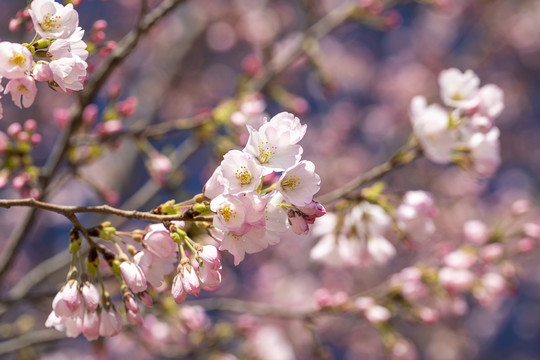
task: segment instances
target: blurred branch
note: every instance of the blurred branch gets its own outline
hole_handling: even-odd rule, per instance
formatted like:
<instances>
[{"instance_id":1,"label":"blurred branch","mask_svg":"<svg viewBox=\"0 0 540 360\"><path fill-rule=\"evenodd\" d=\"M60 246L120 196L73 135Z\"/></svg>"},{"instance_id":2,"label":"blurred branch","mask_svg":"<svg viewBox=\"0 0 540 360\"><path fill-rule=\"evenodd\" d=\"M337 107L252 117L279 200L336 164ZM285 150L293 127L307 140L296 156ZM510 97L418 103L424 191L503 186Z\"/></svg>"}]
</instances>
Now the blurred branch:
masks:
<instances>
[{"instance_id":1,"label":"blurred branch","mask_svg":"<svg viewBox=\"0 0 540 360\"><path fill-rule=\"evenodd\" d=\"M409 144L395 154L387 161L358 176L346 184L332 191L321 196L316 199L320 203L325 204L330 203L344 197L360 187L366 184L376 180L396 169L412 162L422 154L422 150L415 143L411 148Z\"/></svg>"},{"instance_id":2,"label":"blurred branch","mask_svg":"<svg viewBox=\"0 0 540 360\"><path fill-rule=\"evenodd\" d=\"M56 143L44 167L40 181L43 197L47 195L51 182L69 147L71 135L76 131L82 121L82 115L85 107L90 104L110 74L133 50L142 36L160 19L166 15L185 0L166 0L149 14L141 18L135 29L131 31L119 42L117 47L95 72L86 85L86 89L80 94L78 105L71 110L71 120L68 126L62 133ZM31 208L13 231L5 245L0 256L0 282L2 282L20 247L23 239L35 218L37 208Z\"/></svg>"},{"instance_id":3,"label":"blurred branch","mask_svg":"<svg viewBox=\"0 0 540 360\"><path fill-rule=\"evenodd\" d=\"M45 330L39 330L30 332L20 336L0 343L0 355L7 354L19 350L23 349L29 346L58 340L66 338L65 334L54 329L47 329Z\"/></svg>"},{"instance_id":4,"label":"blurred branch","mask_svg":"<svg viewBox=\"0 0 540 360\"><path fill-rule=\"evenodd\" d=\"M266 88L271 80L277 75L284 71L292 62L305 52L305 47L309 46L308 42L311 38L317 40L324 37L337 27L344 23L358 7L358 1L347 1L334 9L306 30L301 33L298 38L294 39L294 44L289 46L284 52L273 58L265 67L266 71L261 77L253 80L251 84L251 90L254 92L260 92Z\"/></svg>"}]
</instances>

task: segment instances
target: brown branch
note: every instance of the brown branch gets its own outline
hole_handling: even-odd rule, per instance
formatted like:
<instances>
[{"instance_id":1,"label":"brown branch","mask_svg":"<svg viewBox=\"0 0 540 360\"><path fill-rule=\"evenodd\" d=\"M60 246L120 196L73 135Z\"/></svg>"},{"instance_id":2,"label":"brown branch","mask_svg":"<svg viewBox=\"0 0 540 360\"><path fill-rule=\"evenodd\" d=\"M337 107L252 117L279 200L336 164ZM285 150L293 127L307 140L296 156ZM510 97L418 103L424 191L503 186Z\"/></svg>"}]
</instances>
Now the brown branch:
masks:
<instances>
[{"instance_id":1,"label":"brown branch","mask_svg":"<svg viewBox=\"0 0 540 360\"><path fill-rule=\"evenodd\" d=\"M82 121L83 109L90 104L110 74L133 50L142 36L160 19L166 15L185 0L166 0L149 14L141 18L136 28L130 32L119 42L117 47L102 64L92 76L86 85L86 90L80 94L78 105L72 109L70 122L68 126L62 133L56 143L42 171L42 175L40 179L40 186L44 198L47 195L51 182L69 147L71 135L75 133ZM36 208L31 208L26 214L22 220L13 231L5 245L0 256L0 282L2 281L22 243L24 236L31 227L36 215Z\"/></svg>"},{"instance_id":2,"label":"brown branch","mask_svg":"<svg viewBox=\"0 0 540 360\"><path fill-rule=\"evenodd\" d=\"M0 199L0 207L6 208L15 207L27 207L41 209L60 214L72 220L71 216L77 213L95 213L107 215L113 215L129 219L144 220L160 222L165 221L181 220L186 221L202 221L211 222L213 218L205 217L199 217L193 218L185 216L181 214L165 215L133 210L122 210L108 205L90 206L70 206L53 204L37 200L33 198L26 198L24 199Z\"/></svg>"}]
</instances>

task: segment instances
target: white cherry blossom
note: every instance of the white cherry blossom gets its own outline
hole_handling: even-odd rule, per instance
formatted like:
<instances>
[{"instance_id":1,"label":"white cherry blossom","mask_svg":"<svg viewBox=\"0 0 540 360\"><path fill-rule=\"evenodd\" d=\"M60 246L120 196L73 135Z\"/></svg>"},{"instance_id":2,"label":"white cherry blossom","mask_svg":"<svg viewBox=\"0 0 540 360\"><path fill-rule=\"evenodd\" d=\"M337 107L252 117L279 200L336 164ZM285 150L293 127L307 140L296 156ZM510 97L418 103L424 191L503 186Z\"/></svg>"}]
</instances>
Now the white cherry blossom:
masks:
<instances>
[{"instance_id":1,"label":"white cherry blossom","mask_svg":"<svg viewBox=\"0 0 540 360\"><path fill-rule=\"evenodd\" d=\"M74 9L72 4L68 4L64 6L52 0L32 0L29 11L36 32L42 37L50 37L62 39L66 39L76 31L79 20L77 11Z\"/></svg>"},{"instance_id":2,"label":"white cherry blossom","mask_svg":"<svg viewBox=\"0 0 540 360\"><path fill-rule=\"evenodd\" d=\"M439 76L439 83L442 99L445 104L465 111L472 110L479 104L480 99L478 95L480 81L476 74L472 70L468 70L462 73L459 69L451 68L441 72Z\"/></svg>"},{"instance_id":3,"label":"white cherry blossom","mask_svg":"<svg viewBox=\"0 0 540 360\"><path fill-rule=\"evenodd\" d=\"M285 200L292 204L302 206L309 203L313 200L313 196L320 190L320 179L319 175L315 173L315 165L309 161L303 160L283 173L277 184L276 188L283 196Z\"/></svg>"},{"instance_id":4,"label":"white cherry blossom","mask_svg":"<svg viewBox=\"0 0 540 360\"><path fill-rule=\"evenodd\" d=\"M0 78L5 77L9 79L17 79L25 76L28 71L32 68L32 54L27 48L19 44L18 44L5 41L0 43Z\"/></svg>"},{"instance_id":5,"label":"white cherry blossom","mask_svg":"<svg viewBox=\"0 0 540 360\"><path fill-rule=\"evenodd\" d=\"M224 157L224 159L221 164L223 179L228 192L234 194L234 193L255 191L260 184L263 173L263 169L257 162L252 155L243 152L238 150L230 150Z\"/></svg>"}]
</instances>

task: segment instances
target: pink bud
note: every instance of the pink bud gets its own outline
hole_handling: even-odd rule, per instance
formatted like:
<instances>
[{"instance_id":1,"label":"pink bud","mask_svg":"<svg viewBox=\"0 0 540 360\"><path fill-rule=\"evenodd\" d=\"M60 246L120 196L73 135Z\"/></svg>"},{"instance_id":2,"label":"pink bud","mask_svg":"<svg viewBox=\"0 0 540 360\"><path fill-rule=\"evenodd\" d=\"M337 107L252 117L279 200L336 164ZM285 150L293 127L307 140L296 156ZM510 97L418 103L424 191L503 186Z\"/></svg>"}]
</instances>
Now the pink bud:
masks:
<instances>
[{"instance_id":1,"label":"pink bud","mask_svg":"<svg viewBox=\"0 0 540 360\"><path fill-rule=\"evenodd\" d=\"M19 29L21 23L22 22L18 19L15 18L10 20L9 25L8 27L11 32L13 32Z\"/></svg>"},{"instance_id":2,"label":"pink bud","mask_svg":"<svg viewBox=\"0 0 540 360\"><path fill-rule=\"evenodd\" d=\"M100 317L98 312L85 312L83 320L83 326L82 331L84 336L89 340L94 340L99 337L100 321Z\"/></svg>"},{"instance_id":3,"label":"pink bud","mask_svg":"<svg viewBox=\"0 0 540 360\"><path fill-rule=\"evenodd\" d=\"M53 111L53 117L56 124L61 129L66 127L70 121L71 117L70 112L68 109L62 108L58 108Z\"/></svg>"},{"instance_id":4,"label":"pink bud","mask_svg":"<svg viewBox=\"0 0 540 360\"><path fill-rule=\"evenodd\" d=\"M116 105L116 108L119 113L125 117L127 117L132 116L135 112L138 106L138 101L137 97L131 96L125 100L120 102Z\"/></svg>"},{"instance_id":5,"label":"pink bud","mask_svg":"<svg viewBox=\"0 0 540 360\"><path fill-rule=\"evenodd\" d=\"M98 113L99 113L99 109L97 105L93 104L89 104L91 105L86 106L83 112L83 122L87 125L92 125L96 122Z\"/></svg>"},{"instance_id":6,"label":"pink bud","mask_svg":"<svg viewBox=\"0 0 540 360\"><path fill-rule=\"evenodd\" d=\"M133 297L134 296L129 295L124 297L124 303L126 307L126 308L135 313L137 313L139 310L138 306Z\"/></svg>"},{"instance_id":7,"label":"pink bud","mask_svg":"<svg viewBox=\"0 0 540 360\"><path fill-rule=\"evenodd\" d=\"M9 135L12 137L16 137L22 130L22 126L18 123L13 123L8 126L7 131L8 135Z\"/></svg>"},{"instance_id":8,"label":"pink bud","mask_svg":"<svg viewBox=\"0 0 540 360\"><path fill-rule=\"evenodd\" d=\"M111 306L107 312L105 309L100 313L100 320L99 335L105 337L112 337L117 335L121 331L122 325L122 319L119 313Z\"/></svg>"},{"instance_id":9,"label":"pink bud","mask_svg":"<svg viewBox=\"0 0 540 360\"><path fill-rule=\"evenodd\" d=\"M106 30L106 29L108 25L107 21L103 19L98 19L100 20L96 20L93 25L93 29L96 31L102 31Z\"/></svg>"},{"instance_id":10,"label":"pink bud","mask_svg":"<svg viewBox=\"0 0 540 360\"><path fill-rule=\"evenodd\" d=\"M24 128L27 132L32 133L33 133L36 131L37 127L37 122L33 119L29 119L24 122Z\"/></svg>"},{"instance_id":11,"label":"pink bud","mask_svg":"<svg viewBox=\"0 0 540 360\"><path fill-rule=\"evenodd\" d=\"M100 301L100 293L97 287L93 284L87 281L83 285L81 289L82 295L87 308L92 312L96 311Z\"/></svg>"},{"instance_id":12,"label":"pink bud","mask_svg":"<svg viewBox=\"0 0 540 360\"><path fill-rule=\"evenodd\" d=\"M216 247L212 245L205 245L204 247L203 245L203 250L198 253L202 260L210 265L213 265L214 270L222 266L220 262L219 259L218 251Z\"/></svg>"},{"instance_id":13,"label":"pink bud","mask_svg":"<svg viewBox=\"0 0 540 360\"><path fill-rule=\"evenodd\" d=\"M33 134L32 134L30 138L30 142L34 145L41 143L42 138L40 134L35 133Z\"/></svg>"},{"instance_id":14,"label":"pink bud","mask_svg":"<svg viewBox=\"0 0 540 360\"><path fill-rule=\"evenodd\" d=\"M422 321L427 324L432 324L438 322L440 317L438 311L427 307L422 307L419 311L419 316Z\"/></svg>"},{"instance_id":15,"label":"pink bud","mask_svg":"<svg viewBox=\"0 0 540 360\"><path fill-rule=\"evenodd\" d=\"M217 288L221 283L221 274L217 269L213 269L211 264L207 263L203 263L203 264L199 269L200 282L204 285L205 289L211 290Z\"/></svg>"},{"instance_id":16,"label":"pink bud","mask_svg":"<svg viewBox=\"0 0 540 360\"><path fill-rule=\"evenodd\" d=\"M54 80L53 73L49 65L41 63L38 63L34 68L33 72L32 70L32 75L36 81L40 81L43 82L48 81L52 81Z\"/></svg>"},{"instance_id":17,"label":"pink bud","mask_svg":"<svg viewBox=\"0 0 540 360\"><path fill-rule=\"evenodd\" d=\"M81 295L78 288L78 282L75 280L70 280L66 285L62 291L62 298L66 304L68 308L72 311L74 311L78 308L81 303Z\"/></svg>"},{"instance_id":18,"label":"pink bud","mask_svg":"<svg viewBox=\"0 0 540 360\"><path fill-rule=\"evenodd\" d=\"M172 168L172 163L168 157L160 153L157 152L152 154L150 159L149 166L149 170L152 177L158 184L163 185L165 184L168 177L171 172Z\"/></svg>"},{"instance_id":19,"label":"pink bud","mask_svg":"<svg viewBox=\"0 0 540 360\"><path fill-rule=\"evenodd\" d=\"M178 250L178 246L172 239L168 230L161 224L154 224L149 226L148 231L145 235L142 241L148 251L157 257L163 259L175 256Z\"/></svg>"},{"instance_id":20,"label":"pink bud","mask_svg":"<svg viewBox=\"0 0 540 360\"><path fill-rule=\"evenodd\" d=\"M289 216L289 222L291 225L292 229L296 234L303 235L308 233L309 229L308 225L306 221L302 216L297 213L293 211L290 211Z\"/></svg>"},{"instance_id":21,"label":"pink bud","mask_svg":"<svg viewBox=\"0 0 540 360\"><path fill-rule=\"evenodd\" d=\"M183 285L180 274L179 274L175 276L171 289L171 292L174 299L177 304L181 304L185 302L186 298L186 292Z\"/></svg>"},{"instance_id":22,"label":"pink bud","mask_svg":"<svg viewBox=\"0 0 540 360\"><path fill-rule=\"evenodd\" d=\"M20 132L16 137L16 139L20 142L28 142L30 139L30 137L28 133L24 131L22 132Z\"/></svg>"},{"instance_id":23,"label":"pink bud","mask_svg":"<svg viewBox=\"0 0 540 360\"><path fill-rule=\"evenodd\" d=\"M146 278L143 272L139 266L134 262L125 261L121 263L120 268L121 274L129 288L135 293L143 292L147 287Z\"/></svg>"},{"instance_id":24,"label":"pink bud","mask_svg":"<svg viewBox=\"0 0 540 360\"><path fill-rule=\"evenodd\" d=\"M137 295L139 299L144 305L148 307L152 307L153 306L153 302L151 297L150 296L147 292L141 292L143 293L138 293Z\"/></svg>"},{"instance_id":25,"label":"pink bud","mask_svg":"<svg viewBox=\"0 0 540 360\"><path fill-rule=\"evenodd\" d=\"M332 295L328 289L324 288L318 288L314 293L315 299L319 307L322 308L333 306L333 299Z\"/></svg>"},{"instance_id":26,"label":"pink bud","mask_svg":"<svg viewBox=\"0 0 540 360\"><path fill-rule=\"evenodd\" d=\"M97 31L90 36L91 41L95 43L96 44L100 44L106 39L106 35L105 32L101 31Z\"/></svg>"},{"instance_id":27,"label":"pink bud","mask_svg":"<svg viewBox=\"0 0 540 360\"><path fill-rule=\"evenodd\" d=\"M0 131L0 155L3 155L5 152L9 143L9 139L8 138L4 132Z\"/></svg>"},{"instance_id":28,"label":"pink bud","mask_svg":"<svg viewBox=\"0 0 540 360\"><path fill-rule=\"evenodd\" d=\"M252 54L250 54L243 59L241 65L243 70L249 75L253 77L257 75L262 68L262 62L260 58L256 55Z\"/></svg>"},{"instance_id":29,"label":"pink bud","mask_svg":"<svg viewBox=\"0 0 540 360\"><path fill-rule=\"evenodd\" d=\"M126 317L129 324L134 325L142 326L143 322L143 320L140 313L134 312L129 309L128 309L126 313Z\"/></svg>"}]
</instances>

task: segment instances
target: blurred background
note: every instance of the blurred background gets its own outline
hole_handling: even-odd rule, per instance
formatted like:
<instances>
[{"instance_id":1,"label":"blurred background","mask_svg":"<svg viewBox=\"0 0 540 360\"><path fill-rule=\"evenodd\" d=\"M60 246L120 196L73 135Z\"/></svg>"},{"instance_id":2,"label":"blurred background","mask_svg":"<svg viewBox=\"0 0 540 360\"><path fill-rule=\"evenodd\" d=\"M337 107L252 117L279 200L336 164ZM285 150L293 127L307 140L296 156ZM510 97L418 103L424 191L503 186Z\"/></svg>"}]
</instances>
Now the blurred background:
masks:
<instances>
[{"instance_id":1,"label":"blurred background","mask_svg":"<svg viewBox=\"0 0 540 360\"><path fill-rule=\"evenodd\" d=\"M540 183L540 2L533 0L443 0L435 4L357 0L367 12L344 23L314 43L285 70L271 78L261 91L269 116L282 111L294 112L307 126L303 158L314 162L322 180L321 195L387 159L406 141L411 132L408 110L411 97L424 94L430 103L440 102L437 77L441 70L452 67L475 70L483 84L494 83L504 90L505 110L499 118L502 164L493 178L481 179L454 166L439 166L423 158L385 178L388 193L398 194L419 188L433 193L440 211L434 242L462 243L461 226L468 219L480 219L495 227L508 213L509 204L518 199L529 199L534 206L529 218L537 221ZM87 128L90 135L96 135L112 104L135 96L139 102L135 112L122 119L123 128L140 128L182 119L196 119L235 98L246 83L259 81L266 62L281 58L309 26L341 6L345 1L187 0L156 25L108 80L95 102L99 110L98 123ZM172 131L148 139L148 145L135 137L113 138L73 174L62 179L49 201L60 204L95 205L106 203L128 209L148 210L172 198L182 202L200 191L225 152L246 140L244 127L227 123L181 131ZM498 359L519 360L540 359L540 269L537 252L520 257L522 280L496 310L483 308L471 301L467 312L430 326L415 326L404 321L396 326L417 348L420 358L439 360L470 359ZM280 305L288 309L305 309L314 304L313 293L318 287L355 294L370 288L404 267L429 257L430 245L413 250L398 245L399 256L385 267L333 269L309 262L309 251L316 242L309 236L291 236L274 247L250 256L236 268L230 255L223 255L224 281L215 293L204 292L201 298L226 296ZM7 358L80 359L160 358L153 348L158 341L190 347L203 341L191 335L176 339L178 328L153 313L159 313L159 306L148 311L152 325L130 330L114 338L89 343L84 339L56 339L3 356ZM240 359L310 359L312 334L297 321L257 318L210 311L203 333L220 332L214 324L239 323L245 328L258 327L257 333L222 344L203 344L208 348L222 346ZM62 216L40 212L26 235L23 246L0 290L5 296L22 277L44 261L66 249L70 225ZM387 359L373 328L355 317L330 316L317 321L316 338L335 359ZM0 122L0 130L5 131L10 123L35 118L43 140L33 151L35 164L43 166L59 133L59 109L68 109L78 95L65 96L40 85L35 105L21 111L3 95L4 118ZM0 337L6 340L29 331L42 329L54 295L64 280L70 262L67 255L65 265L50 273L21 301L1 311ZM95 52L89 59L90 68L97 68L110 48L135 26L139 12L138 0L84 0L78 8L81 26L90 37L96 19L107 20L106 39L96 43ZM23 24L14 32L7 30L10 21L20 9L21 2L0 1L0 40L27 43L32 37ZM174 157L181 165L163 182L156 181L145 165L151 158L150 148ZM5 243L26 209L0 210L0 244ZM194 350L183 358L235 359ZM0 190L0 198L16 198L20 194L9 185ZM104 220L100 216L81 216L81 223L93 226ZM133 221L123 225L126 230L146 227L146 223ZM139 336L155 336L154 344L141 345ZM174 310L164 301L162 315ZM149 1L151 9L160 1Z\"/></svg>"}]
</instances>

